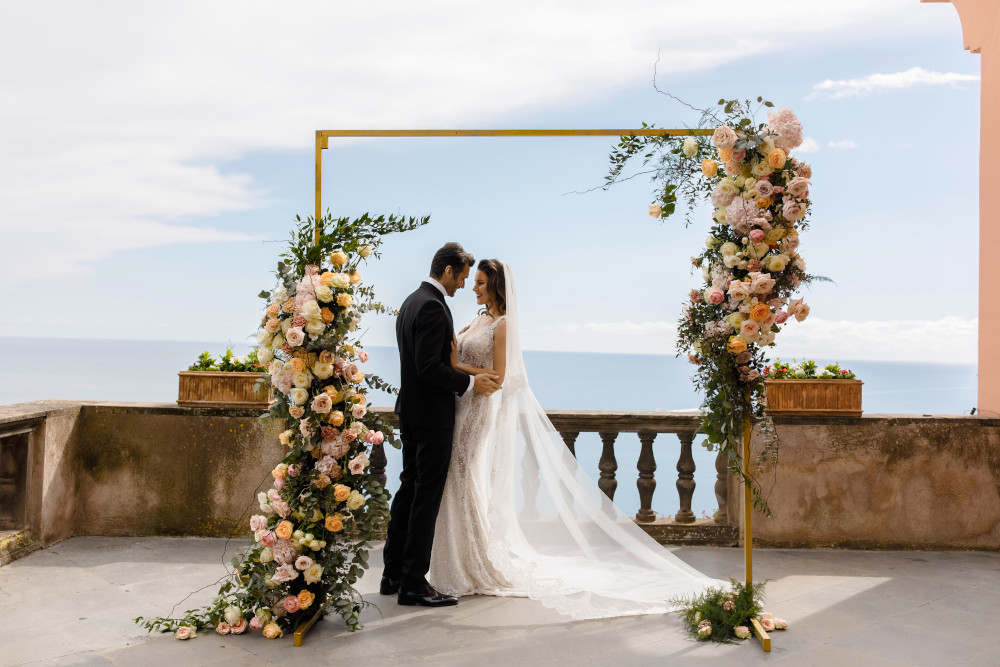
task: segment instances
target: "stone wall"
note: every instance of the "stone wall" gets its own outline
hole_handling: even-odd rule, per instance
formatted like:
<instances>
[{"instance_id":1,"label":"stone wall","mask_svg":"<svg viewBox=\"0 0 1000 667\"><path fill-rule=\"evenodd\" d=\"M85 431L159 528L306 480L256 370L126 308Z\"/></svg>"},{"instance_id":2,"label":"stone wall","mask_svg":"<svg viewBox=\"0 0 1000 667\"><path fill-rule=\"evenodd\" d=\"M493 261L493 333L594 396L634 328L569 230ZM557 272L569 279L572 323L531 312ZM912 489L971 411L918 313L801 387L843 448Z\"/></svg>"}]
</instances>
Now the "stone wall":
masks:
<instances>
[{"instance_id":1,"label":"stone wall","mask_svg":"<svg viewBox=\"0 0 1000 667\"><path fill-rule=\"evenodd\" d=\"M858 418L774 418L780 444L778 467L765 469L760 476L773 516L754 515L752 531L755 545L780 547L921 548L933 549L954 548L1000 549L1000 419L968 416L871 415ZM735 484L729 498L742 502L742 490Z\"/></svg>"}]
</instances>

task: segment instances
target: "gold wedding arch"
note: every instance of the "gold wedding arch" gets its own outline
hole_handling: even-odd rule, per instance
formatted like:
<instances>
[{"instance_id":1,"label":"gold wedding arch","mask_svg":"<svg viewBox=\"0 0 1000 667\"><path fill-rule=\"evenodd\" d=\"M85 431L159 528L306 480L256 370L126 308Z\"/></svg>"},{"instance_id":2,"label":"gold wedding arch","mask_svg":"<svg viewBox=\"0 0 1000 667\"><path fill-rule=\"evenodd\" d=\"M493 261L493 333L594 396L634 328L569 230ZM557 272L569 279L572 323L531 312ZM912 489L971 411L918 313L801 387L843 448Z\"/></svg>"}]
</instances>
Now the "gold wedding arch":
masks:
<instances>
[{"instance_id":1,"label":"gold wedding arch","mask_svg":"<svg viewBox=\"0 0 1000 667\"><path fill-rule=\"evenodd\" d=\"M319 221L322 215L322 161L323 151L329 148L329 138L449 137L574 137L597 136L707 136L714 132L709 129L682 129L641 128L637 129L497 129L435 130L317 130L315 134L315 201L316 239L318 243L321 228ZM748 587L752 582L752 513L751 488L748 480L744 485L744 527L745 577ZM770 638L754 618L754 632L760 640L764 651L770 652ZM743 459L745 466L750 454L750 427L749 419L744 428ZM313 624L310 622L295 632L295 645L300 647L303 636Z\"/></svg>"}]
</instances>

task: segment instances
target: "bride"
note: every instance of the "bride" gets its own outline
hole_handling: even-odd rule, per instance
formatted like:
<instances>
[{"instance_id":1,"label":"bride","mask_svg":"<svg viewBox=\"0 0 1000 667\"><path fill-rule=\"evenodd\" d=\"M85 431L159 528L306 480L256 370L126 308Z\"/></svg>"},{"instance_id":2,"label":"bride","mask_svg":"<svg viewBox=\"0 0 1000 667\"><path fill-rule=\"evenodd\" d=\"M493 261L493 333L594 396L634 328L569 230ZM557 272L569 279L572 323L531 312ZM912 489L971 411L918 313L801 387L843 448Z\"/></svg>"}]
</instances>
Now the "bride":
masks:
<instances>
[{"instance_id":1,"label":"bride","mask_svg":"<svg viewBox=\"0 0 1000 667\"><path fill-rule=\"evenodd\" d=\"M578 620L671 611L670 599L693 594L720 583L696 571L649 537L613 504L580 467L529 388L519 341L516 296L509 266L497 260L480 261L473 290L483 311L457 335L451 362L456 369L471 375L492 372L500 376L503 389L490 397L467 391L458 401L452 455L436 527L428 579L439 591L457 595L528 596Z\"/></svg>"}]
</instances>

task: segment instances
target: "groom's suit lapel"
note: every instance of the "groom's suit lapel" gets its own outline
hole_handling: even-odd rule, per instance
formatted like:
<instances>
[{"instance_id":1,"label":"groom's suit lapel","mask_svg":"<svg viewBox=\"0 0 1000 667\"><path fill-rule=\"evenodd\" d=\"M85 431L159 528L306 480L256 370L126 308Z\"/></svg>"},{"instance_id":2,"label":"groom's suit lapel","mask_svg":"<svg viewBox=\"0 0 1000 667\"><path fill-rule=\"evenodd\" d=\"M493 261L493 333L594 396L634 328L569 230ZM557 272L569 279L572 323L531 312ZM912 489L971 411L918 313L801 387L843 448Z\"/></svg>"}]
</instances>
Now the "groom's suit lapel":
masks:
<instances>
[{"instance_id":1,"label":"groom's suit lapel","mask_svg":"<svg viewBox=\"0 0 1000 667\"><path fill-rule=\"evenodd\" d=\"M436 287L427 282L422 282L420 288L443 305L450 327L454 329L452 314L451 313L444 296Z\"/></svg>"}]
</instances>

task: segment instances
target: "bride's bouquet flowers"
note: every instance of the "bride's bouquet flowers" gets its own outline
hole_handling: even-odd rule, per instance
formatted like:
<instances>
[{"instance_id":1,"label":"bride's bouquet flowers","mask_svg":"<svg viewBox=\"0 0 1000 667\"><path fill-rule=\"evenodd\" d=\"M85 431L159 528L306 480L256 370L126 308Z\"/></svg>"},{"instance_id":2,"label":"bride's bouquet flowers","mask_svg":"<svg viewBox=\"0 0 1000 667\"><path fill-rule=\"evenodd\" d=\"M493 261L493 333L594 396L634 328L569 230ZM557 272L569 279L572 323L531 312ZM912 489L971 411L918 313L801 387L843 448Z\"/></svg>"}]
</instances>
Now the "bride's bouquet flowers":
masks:
<instances>
[{"instance_id":1,"label":"bride's bouquet flowers","mask_svg":"<svg viewBox=\"0 0 1000 667\"><path fill-rule=\"evenodd\" d=\"M178 639L193 636L195 630L213 628L217 634L241 634L247 630L260 631L266 638L278 638L322 609L339 613L351 630L360 628L357 616L364 604L352 587L367 566L367 542L387 518L389 495L369 470L371 448L387 440L398 447L391 429L376 414L368 412L367 387L390 389L382 380L361 370L370 357L355 336L363 312L388 310L376 301L371 287L364 285L360 268L376 254L383 234L411 229L427 223L427 219L366 216L355 220L323 218L320 222L323 233L313 242L313 220L300 220L290 247L277 267L278 286L259 295L266 301L257 338L256 360L265 365L276 398L262 421L284 425L276 437L288 453L271 471L272 487L257 496L259 512L249 518L254 541L244 554L233 559L233 572L210 607L190 611L182 618L136 619L149 629L177 630Z\"/></svg>"}]
</instances>

